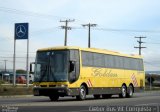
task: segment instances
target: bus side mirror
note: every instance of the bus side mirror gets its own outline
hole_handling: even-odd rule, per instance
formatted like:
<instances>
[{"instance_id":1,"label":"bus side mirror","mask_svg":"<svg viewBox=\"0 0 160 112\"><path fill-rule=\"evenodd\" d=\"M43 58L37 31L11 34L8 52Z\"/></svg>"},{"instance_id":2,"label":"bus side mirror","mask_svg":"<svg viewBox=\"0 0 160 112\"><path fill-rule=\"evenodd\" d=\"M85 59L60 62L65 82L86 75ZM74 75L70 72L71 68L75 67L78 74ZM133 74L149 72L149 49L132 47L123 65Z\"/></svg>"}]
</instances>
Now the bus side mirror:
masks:
<instances>
[{"instance_id":1,"label":"bus side mirror","mask_svg":"<svg viewBox=\"0 0 160 112\"><path fill-rule=\"evenodd\" d=\"M69 61L70 66L69 67L69 73L74 71L75 67L75 61Z\"/></svg>"},{"instance_id":2,"label":"bus side mirror","mask_svg":"<svg viewBox=\"0 0 160 112\"><path fill-rule=\"evenodd\" d=\"M34 72L32 68L33 68L33 65L35 65L35 62L31 62L33 63L30 63L30 73L33 74L34 74Z\"/></svg>"}]
</instances>

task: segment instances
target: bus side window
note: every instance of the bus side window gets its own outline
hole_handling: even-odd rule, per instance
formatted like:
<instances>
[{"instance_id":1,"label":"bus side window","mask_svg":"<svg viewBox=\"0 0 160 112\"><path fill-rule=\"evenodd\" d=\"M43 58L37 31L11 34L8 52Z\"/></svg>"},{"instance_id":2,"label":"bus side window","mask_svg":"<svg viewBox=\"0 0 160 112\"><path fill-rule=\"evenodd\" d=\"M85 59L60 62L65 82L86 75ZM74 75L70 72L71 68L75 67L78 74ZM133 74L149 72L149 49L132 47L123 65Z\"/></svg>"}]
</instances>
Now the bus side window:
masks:
<instances>
[{"instance_id":1,"label":"bus side window","mask_svg":"<svg viewBox=\"0 0 160 112\"><path fill-rule=\"evenodd\" d=\"M78 79L80 72L80 64L79 51L77 50L70 50L70 60L69 58L70 62L71 65L71 61L74 65L74 68L72 68L76 70L74 70L76 77L76 81Z\"/></svg>"}]
</instances>

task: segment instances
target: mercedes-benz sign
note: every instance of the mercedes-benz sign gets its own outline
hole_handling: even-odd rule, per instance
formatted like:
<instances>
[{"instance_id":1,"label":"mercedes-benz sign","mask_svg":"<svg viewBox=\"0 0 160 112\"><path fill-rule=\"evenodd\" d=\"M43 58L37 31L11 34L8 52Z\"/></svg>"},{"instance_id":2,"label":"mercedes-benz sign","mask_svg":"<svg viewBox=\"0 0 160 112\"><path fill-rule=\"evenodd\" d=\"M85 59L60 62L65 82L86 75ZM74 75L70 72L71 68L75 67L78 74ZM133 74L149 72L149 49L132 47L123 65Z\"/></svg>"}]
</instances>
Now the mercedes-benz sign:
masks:
<instances>
[{"instance_id":1,"label":"mercedes-benz sign","mask_svg":"<svg viewBox=\"0 0 160 112\"><path fill-rule=\"evenodd\" d=\"M15 26L15 39L28 39L28 23L16 23Z\"/></svg>"}]
</instances>

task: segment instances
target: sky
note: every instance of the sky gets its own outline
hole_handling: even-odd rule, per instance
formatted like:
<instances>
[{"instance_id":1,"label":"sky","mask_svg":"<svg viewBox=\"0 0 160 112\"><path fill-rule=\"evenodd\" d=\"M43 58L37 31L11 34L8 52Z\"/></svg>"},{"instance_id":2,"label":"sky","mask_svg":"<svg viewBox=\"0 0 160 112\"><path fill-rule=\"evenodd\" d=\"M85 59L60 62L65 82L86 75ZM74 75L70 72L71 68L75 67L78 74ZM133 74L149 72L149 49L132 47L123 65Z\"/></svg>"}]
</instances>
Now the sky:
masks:
<instances>
[{"instance_id":1,"label":"sky","mask_svg":"<svg viewBox=\"0 0 160 112\"><path fill-rule=\"evenodd\" d=\"M4 60L6 60L6 69L13 69L13 62L14 40L14 27L15 23L29 22L29 61L34 62L37 49L41 48L59 46L64 46L64 30L59 27L65 25L65 23L59 20L74 19L76 20L73 22L69 22L68 25L73 29L68 31L68 46L74 46L87 47L88 39L88 29L83 27L82 28L82 24L89 24L87 23L97 24L96 27L91 28L91 47L116 51L127 54L138 54L138 49L133 48L138 45L136 37L147 37L141 40L146 43L144 43L141 45L148 48L142 49L142 56L144 57L145 71L160 71L160 51L159 53L160 46L160 12L160 0L0 0L0 69L4 69L5 65ZM27 40L16 40L16 69L26 69L26 62Z\"/></svg>"}]
</instances>

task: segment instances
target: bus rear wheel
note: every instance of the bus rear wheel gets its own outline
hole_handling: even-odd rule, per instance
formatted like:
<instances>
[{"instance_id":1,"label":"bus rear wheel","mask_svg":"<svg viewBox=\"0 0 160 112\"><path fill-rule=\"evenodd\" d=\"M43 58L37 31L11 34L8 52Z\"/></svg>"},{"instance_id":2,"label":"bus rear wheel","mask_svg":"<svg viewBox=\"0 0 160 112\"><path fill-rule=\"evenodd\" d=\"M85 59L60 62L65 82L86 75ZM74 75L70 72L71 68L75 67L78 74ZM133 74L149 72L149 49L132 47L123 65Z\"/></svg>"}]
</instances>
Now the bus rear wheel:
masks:
<instances>
[{"instance_id":1,"label":"bus rear wheel","mask_svg":"<svg viewBox=\"0 0 160 112\"><path fill-rule=\"evenodd\" d=\"M129 85L128 90L127 96L128 98L133 97L133 86L131 85Z\"/></svg>"},{"instance_id":2,"label":"bus rear wheel","mask_svg":"<svg viewBox=\"0 0 160 112\"><path fill-rule=\"evenodd\" d=\"M58 95L52 95L48 97L51 99L49 100L54 101L58 101L59 97Z\"/></svg>"},{"instance_id":3,"label":"bus rear wheel","mask_svg":"<svg viewBox=\"0 0 160 112\"><path fill-rule=\"evenodd\" d=\"M86 89L84 85L81 85L80 89L79 90L79 95L77 96L76 97L77 100L85 100L86 98Z\"/></svg>"},{"instance_id":4,"label":"bus rear wheel","mask_svg":"<svg viewBox=\"0 0 160 112\"><path fill-rule=\"evenodd\" d=\"M121 90L121 94L119 94L120 98L126 98L127 94L127 89L125 85L122 85Z\"/></svg>"}]
</instances>

